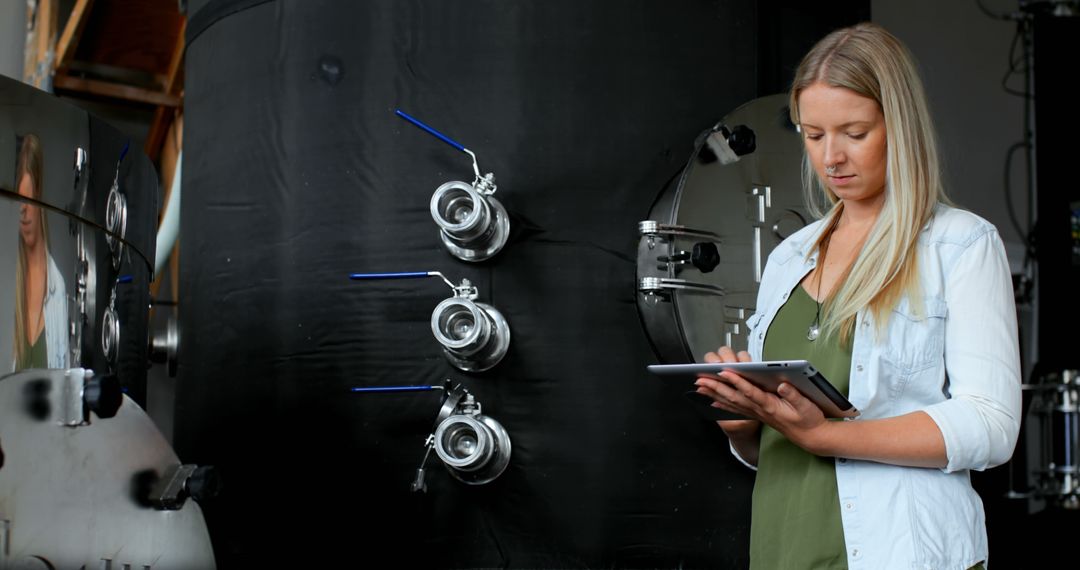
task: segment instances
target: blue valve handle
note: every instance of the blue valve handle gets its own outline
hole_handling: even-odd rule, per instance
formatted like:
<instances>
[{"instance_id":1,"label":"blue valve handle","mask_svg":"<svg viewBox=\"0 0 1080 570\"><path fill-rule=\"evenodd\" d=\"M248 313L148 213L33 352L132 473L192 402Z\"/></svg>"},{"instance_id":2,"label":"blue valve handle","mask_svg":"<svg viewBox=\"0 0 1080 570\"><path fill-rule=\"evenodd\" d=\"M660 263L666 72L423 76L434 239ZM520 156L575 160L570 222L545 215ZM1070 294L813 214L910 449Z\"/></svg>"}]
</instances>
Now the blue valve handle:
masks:
<instances>
[{"instance_id":1,"label":"blue valve handle","mask_svg":"<svg viewBox=\"0 0 1080 570\"><path fill-rule=\"evenodd\" d=\"M441 272L435 271L427 272L405 272L383 273L354 273L350 274L350 279L355 280L373 280L396 279L410 279L432 277L437 277L443 280L444 283L453 290L457 290L454 284L447 279Z\"/></svg>"},{"instance_id":2,"label":"blue valve handle","mask_svg":"<svg viewBox=\"0 0 1080 570\"><path fill-rule=\"evenodd\" d=\"M409 392L424 391L443 390L444 386L424 385L416 385L414 386L388 386L366 387L355 387L351 388L351 392L368 393L388 393Z\"/></svg>"},{"instance_id":3,"label":"blue valve handle","mask_svg":"<svg viewBox=\"0 0 1080 570\"><path fill-rule=\"evenodd\" d=\"M349 277L353 280L372 280L395 279L424 278L432 276L432 272L393 272L391 273L351 273Z\"/></svg>"},{"instance_id":4,"label":"blue valve handle","mask_svg":"<svg viewBox=\"0 0 1080 570\"><path fill-rule=\"evenodd\" d=\"M451 139L430 126L404 112L399 109L395 109L395 114L411 123L460 151L468 153L469 151L462 145Z\"/></svg>"}]
</instances>

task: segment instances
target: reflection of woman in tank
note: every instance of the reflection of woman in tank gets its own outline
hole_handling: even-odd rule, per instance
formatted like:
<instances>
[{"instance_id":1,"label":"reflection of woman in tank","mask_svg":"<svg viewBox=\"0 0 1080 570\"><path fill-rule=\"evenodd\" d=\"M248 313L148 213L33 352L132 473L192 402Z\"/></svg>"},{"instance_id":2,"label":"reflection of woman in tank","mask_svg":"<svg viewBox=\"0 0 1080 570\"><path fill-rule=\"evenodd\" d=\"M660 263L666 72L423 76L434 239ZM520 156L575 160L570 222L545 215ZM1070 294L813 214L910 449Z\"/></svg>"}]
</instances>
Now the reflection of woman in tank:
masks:
<instances>
[{"instance_id":1,"label":"reflection of woman in tank","mask_svg":"<svg viewBox=\"0 0 1080 570\"><path fill-rule=\"evenodd\" d=\"M48 232L45 210L33 204L23 202L20 207L18 262L16 270L15 360L14 365L15 370L30 368L66 368L68 356L67 304L64 280L48 250L47 238ZM43 160L40 140L32 133L22 137L17 160L16 186L20 195L41 201L43 192Z\"/></svg>"}]
</instances>

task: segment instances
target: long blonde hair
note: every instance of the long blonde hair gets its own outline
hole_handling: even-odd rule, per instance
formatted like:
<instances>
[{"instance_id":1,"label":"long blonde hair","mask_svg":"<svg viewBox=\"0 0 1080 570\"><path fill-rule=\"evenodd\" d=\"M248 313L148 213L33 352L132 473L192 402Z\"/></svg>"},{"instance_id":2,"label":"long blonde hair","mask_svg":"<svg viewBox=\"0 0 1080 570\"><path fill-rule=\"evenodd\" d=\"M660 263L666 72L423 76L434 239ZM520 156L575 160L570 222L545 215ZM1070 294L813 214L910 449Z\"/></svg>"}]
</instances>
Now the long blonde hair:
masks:
<instances>
[{"instance_id":1,"label":"long blonde hair","mask_svg":"<svg viewBox=\"0 0 1080 570\"><path fill-rule=\"evenodd\" d=\"M917 311L923 307L918 278L916 246L920 231L930 219L937 202L950 203L942 186L936 138L922 82L910 53L898 39L880 26L870 23L861 24L834 31L817 43L803 59L798 68L790 92L791 119L798 126L798 100L801 91L818 81L832 87L844 88L876 101L882 110L886 127L887 160L884 204L856 259L823 304L822 327L826 334L838 332L845 343L850 337L858 311L867 308L874 317L879 333L888 320L889 313L906 294L910 296ZM814 249L824 248L843 211L843 204L816 173L805 151L803 165L803 183L808 209L818 218L824 217L826 230L820 236Z\"/></svg>"},{"instance_id":2,"label":"long blonde hair","mask_svg":"<svg viewBox=\"0 0 1080 570\"><path fill-rule=\"evenodd\" d=\"M27 332L30 310L25 292L25 287L28 269L28 258L25 244L20 233L17 261L16 277L15 341L14 346L16 369L21 369L27 366L30 355L26 349ZM41 201L43 192L43 159L40 141L36 135L28 134L23 136L17 160L16 190L23 176L29 176L33 184L32 198ZM47 238L48 232L45 210L39 206L37 210L40 216L39 224L42 234L42 247L47 247Z\"/></svg>"}]
</instances>

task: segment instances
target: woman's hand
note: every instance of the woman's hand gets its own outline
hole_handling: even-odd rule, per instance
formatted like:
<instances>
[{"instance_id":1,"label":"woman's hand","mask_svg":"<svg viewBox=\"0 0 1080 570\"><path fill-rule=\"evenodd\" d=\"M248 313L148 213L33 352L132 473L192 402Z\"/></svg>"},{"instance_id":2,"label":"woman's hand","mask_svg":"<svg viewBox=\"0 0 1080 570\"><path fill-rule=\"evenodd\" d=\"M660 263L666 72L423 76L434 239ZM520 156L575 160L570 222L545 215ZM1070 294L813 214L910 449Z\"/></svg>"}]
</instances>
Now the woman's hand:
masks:
<instances>
[{"instance_id":1,"label":"woman's hand","mask_svg":"<svg viewBox=\"0 0 1080 570\"><path fill-rule=\"evenodd\" d=\"M790 384L784 383L778 389L778 395L764 391L733 371L723 371L719 380L700 376L696 382L698 392L714 398L716 407L754 419L745 420L719 421L719 425L733 441L745 438L759 429L761 423L768 424L797 445L812 453L819 453L820 447L830 423L819 408ZM750 362L750 355L744 351L736 355L732 349L726 346L706 355L706 362Z\"/></svg>"},{"instance_id":2,"label":"woman's hand","mask_svg":"<svg viewBox=\"0 0 1080 570\"><path fill-rule=\"evenodd\" d=\"M749 417L754 417L754 415L738 408L719 392L708 385L702 383L703 380L716 383L715 379L701 376L696 383L698 387L697 392L708 396L714 399L713 406L722 409L740 414ZM729 437L740 437L756 433L762 423L756 419L734 420L717 421L719 425ZM705 362L713 363L751 362L751 358L748 352L742 351L737 354L728 346L722 346L715 352L705 354ZM720 390L729 389L721 385Z\"/></svg>"}]
</instances>

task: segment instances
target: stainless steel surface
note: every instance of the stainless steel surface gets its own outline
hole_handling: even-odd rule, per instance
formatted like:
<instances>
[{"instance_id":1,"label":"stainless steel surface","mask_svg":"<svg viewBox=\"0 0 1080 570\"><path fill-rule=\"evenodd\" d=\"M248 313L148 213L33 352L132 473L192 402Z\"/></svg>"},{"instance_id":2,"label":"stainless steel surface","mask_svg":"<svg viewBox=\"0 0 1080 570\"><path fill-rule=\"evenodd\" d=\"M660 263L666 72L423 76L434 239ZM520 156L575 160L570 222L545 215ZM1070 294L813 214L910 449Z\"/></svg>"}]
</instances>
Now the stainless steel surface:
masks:
<instances>
[{"instance_id":1,"label":"stainless steel surface","mask_svg":"<svg viewBox=\"0 0 1080 570\"><path fill-rule=\"evenodd\" d=\"M452 399L457 402L450 416L443 417L444 405L435 432L428 438L426 445L435 449L436 454L453 477L468 484L479 485L492 481L504 472L509 463L511 452L511 443L508 433L502 425L491 417L484 415L480 404L473 395L459 386L452 392L448 402ZM423 483L421 472L413 484L413 491L418 490Z\"/></svg>"},{"instance_id":2,"label":"stainless steel surface","mask_svg":"<svg viewBox=\"0 0 1080 570\"><path fill-rule=\"evenodd\" d=\"M510 342L510 327L503 314L489 304L477 303L466 297L455 296L444 300L433 310L431 321L431 327L436 340L444 347L444 354L448 361L457 368L465 371L476 372L487 370L498 364L507 353Z\"/></svg>"},{"instance_id":3,"label":"stainless steel surface","mask_svg":"<svg viewBox=\"0 0 1080 570\"><path fill-rule=\"evenodd\" d=\"M480 178L473 184L457 181L448 182L437 188L430 202L431 215L440 229L440 240L450 253L462 261L477 262L491 258L504 247L509 236L509 218L507 212L500 202L490 195L495 189L493 175L489 174L487 178Z\"/></svg>"},{"instance_id":4,"label":"stainless steel surface","mask_svg":"<svg viewBox=\"0 0 1080 570\"><path fill-rule=\"evenodd\" d=\"M0 76L0 332L0 512L0 568L214 568L213 553L200 509L191 501L175 512L159 512L149 506L148 495L155 479L180 461L138 404L145 392L148 345L147 322L157 214L157 179L154 167L128 138L100 120L44 92ZM42 315L34 327L26 325L28 313ZM29 286L31 282L43 285L44 295Z\"/></svg>"},{"instance_id":5,"label":"stainless steel surface","mask_svg":"<svg viewBox=\"0 0 1080 570\"><path fill-rule=\"evenodd\" d=\"M132 142L98 119L50 94L0 75L0 194L16 200L21 199L14 187L18 139L32 134L40 140L45 175L40 203L52 212L60 213L121 240L120 244L134 249L141 262L153 266L157 205L156 172L149 160L137 150L128 151L121 164L125 146ZM127 236L107 231L107 198L115 178L119 196L126 199Z\"/></svg>"},{"instance_id":6,"label":"stainless steel surface","mask_svg":"<svg viewBox=\"0 0 1080 570\"><path fill-rule=\"evenodd\" d=\"M90 423L74 429L60 425L60 409L42 410L31 407L27 397L40 381L63 382L64 371L28 370L0 377L0 442L6 459L0 469L0 520L6 546L0 554L0 566L15 567L42 561L54 568L125 568L183 569L216 567L209 537L200 507L190 500L178 511L156 511L145 499L155 480L180 461L146 414L126 396L114 417L105 420L91 414Z\"/></svg>"},{"instance_id":7,"label":"stainless steel surface","mask_svg":"<svg viewBox=\"0 0 1080 570\"><path fill-rule=\"evenodd\" d=\"M759 98L740 107L698 137L684 169L661 194L644 221L638 224L638 309L648 336L661 362L701 362L705 353L725 344L740 350L747 348L745 319L753 313L758 286L767 256L783 239L806 224L801 183L802 142L788 118L786 94ZM685 263L686 253L706 242L718 246L719 264Z\"/></svg>"},{"instance_id":8,"label":"stainless steel surface","mask_svg":"<svg viewBox=\"0 0 1080 570\"><path fill-rule=\"evenodd\" d=\"M166 364L168 375L173 378L176 374L178 363L178 348L179 338L177 320L170 315L163 330L151 332L150 351L150 360L156 363Z\"/></svg>"},{"instance_id":9,"label":"stainless steel surface","mask_svg":"<svg viewBox=\"0 0 1080 570\"><path fill-rule=\"evenodd\" d=\"M453 470L466 471L473 471L482 467L490 458L493 450L494 444L483 425L477 420L470 416L464 415L452 416L438 426L435 436L435 446L437 455L449 467Z\"/></svg>"},{"instance_id":10,"label":"stainless steel surface","mask_svg":"<svg viewBox=\"0 0 1080 570\"><path fill-rule=\"evenodd\" d=\"M48 394L57 394L53 399L57 413L54 420L58 425L73 427L86 424L89 417L84 397L86 381L93 375L92 371L80 368L74 368L64 371L54 370L40 373L48 377L35 380L37 385L43 387Z\"/></svg>"},{"instance_id":11,"label":"stainless steel surface","mask_svg":"<svg viewBox=\"0 0 1080 570\"><path fill-rule=\"evenodd\" d=\"M127 137L101 121L51 95L0 76L0 227L12 233L0 237L0 371L7 372L17 368L15 348L30 341L15 338L15 313L42 311L46 329L39 334L47 340L48 362L33 365L59 369L88 368L103 374L114 372L137 401L145 394L148 308L157 214L157 181L154 167ZM40 307L16 307L16 298L31 299L27 290L19 291L16 269L29 254L42 255L40 245L30 246L20 228L24 213L30 219L41 219L32 232L39 234L33 243L43 245L49 301ZM16 172L20 164L38 164L41 171L28 177ZM34 158L22 163L17 159L20 153ZM31 184L17 187L28 179Z\"/></svg>"}]
</instances>

